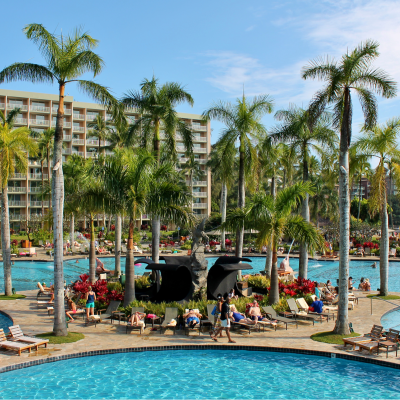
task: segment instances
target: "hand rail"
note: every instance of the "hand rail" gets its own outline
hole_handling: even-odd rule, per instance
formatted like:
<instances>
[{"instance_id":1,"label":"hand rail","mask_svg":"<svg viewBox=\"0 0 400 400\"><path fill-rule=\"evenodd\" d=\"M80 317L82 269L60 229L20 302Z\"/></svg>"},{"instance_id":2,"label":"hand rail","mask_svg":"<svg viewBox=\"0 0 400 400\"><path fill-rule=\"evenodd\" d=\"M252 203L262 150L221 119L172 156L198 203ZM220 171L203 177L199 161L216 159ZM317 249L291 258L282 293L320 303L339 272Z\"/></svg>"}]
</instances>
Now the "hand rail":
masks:
<instances>
[{"instance_id":1,"label":"hand rail","mask_svg":"<svg viewBox=\"0 0 400 400\"><path fill-rule=\"evenodd\" d=\"M399 310L396 311L400 311L400 305L400 304L397 304L387 300L380 298L376 296L372 296L374 297L370 297L371 301L371 316L373 313L372 300L375 299L376 299L387 302L388 303L394 305L399 308Z\"/></svg>"}]
</instances>

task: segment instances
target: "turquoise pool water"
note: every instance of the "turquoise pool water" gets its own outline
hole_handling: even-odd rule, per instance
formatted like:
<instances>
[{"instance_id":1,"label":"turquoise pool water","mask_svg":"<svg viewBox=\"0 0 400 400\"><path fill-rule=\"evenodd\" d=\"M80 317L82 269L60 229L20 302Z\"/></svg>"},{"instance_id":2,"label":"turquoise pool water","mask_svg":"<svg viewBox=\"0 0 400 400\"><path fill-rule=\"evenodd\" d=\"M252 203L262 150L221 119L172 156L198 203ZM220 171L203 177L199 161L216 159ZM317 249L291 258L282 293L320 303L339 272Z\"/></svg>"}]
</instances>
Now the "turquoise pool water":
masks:
<instances>
[{"instance_id":1,"label":"turquoise pool water","mask_svg":"<svg viewBox=\"0 0 400 400\"><path fill-rule=\"evenodd\" d=\"M16 261L12 269L13 286L17 291L35 289L37 281L44 282L48 285L53 281L53 275L54 271L52 262L22 261ZM339 276L338 271L339 262L327 261L319 261L309 260L309 268L308 277L313 280L322 281L326 282L329 278L335 286L336 280ZM377 262L378 267L373 270L371 267L372 262L360 261L350 261L350 274L353 278L357 288L361 277L369 278L373 290L379 288L379 262ZM81 273L88 273L89 265L88 259L79 259L79 264L74 260L69 260L64 262L64 273L67 284L77 279ZM389 262L389 290L392 291L400 292L400 262ZM251 270L252 275L264 269L265 263L265 257L251 257L253 270ZM114 269L114 257L102 258L106 269ZM290 264L294 271L298 273L298 259L290 259ZM3 290L3 270L2 263L0 263L0 291ZM146 264L135 268L136 274L143 274L145 271ZM216 257L207 258L209 268L215 263ZM125 268L125 258L121 258L121 262L122 272Z\"/></svg>"},{"instance_id":2,"label":"turquoise pool water","mask_svg":"<svg viewBox=\"0 0 400 400\"><path fill-rule=\"evenodd\" d=\"M11 318L6 315L2 313L0 313L0 328L4 329L4 331L6 334L10 331L9 330L8 328L13 325L13 322Z\"/></svg>"},{"instance_id":3,"label":"turquoise pool water","mask_svg":"<svg viewBox=\"0 0 400 400\"><path fill-rule=\"evenodd\" d=\"M31 367L1 374L0 379L0 397L4 399L88 399L92 398L119 399L277 399L398 399L400 395L400 371L379 366L337 359L303 355L249 351L201 350L168 351L117 354L74 359Z\"/></svg>"},{"instance_id":4,"label":"turquoise pool water","mask_svg":"<svg viewBox=\"0 0 400 400\"><path fill-rule=\"evenodd\" d=\"M381 323L385 330L387 330L391 328L393 329L400 330L400 307L399 307L383 315L381 319Z\"/></svg>"}]
</instances>

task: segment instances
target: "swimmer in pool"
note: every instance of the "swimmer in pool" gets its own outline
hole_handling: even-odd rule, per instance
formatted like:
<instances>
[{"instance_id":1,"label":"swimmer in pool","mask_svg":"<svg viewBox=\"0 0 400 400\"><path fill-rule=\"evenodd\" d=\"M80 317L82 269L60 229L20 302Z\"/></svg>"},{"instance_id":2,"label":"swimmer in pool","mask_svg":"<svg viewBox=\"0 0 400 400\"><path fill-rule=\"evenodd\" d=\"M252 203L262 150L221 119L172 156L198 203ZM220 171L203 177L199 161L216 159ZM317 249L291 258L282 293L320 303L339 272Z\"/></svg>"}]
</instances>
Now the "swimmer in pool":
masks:
<instances>
[{"instance_id":1,"label":"swimmer in pool","mask_svg":"<svg viewBox=\"0 0 400 400\"><path fill-rule=\"evenodd\" d=\"M375 262L370 266L373 268L377 268L377 263Z\"/></svg>"}]
</instances>

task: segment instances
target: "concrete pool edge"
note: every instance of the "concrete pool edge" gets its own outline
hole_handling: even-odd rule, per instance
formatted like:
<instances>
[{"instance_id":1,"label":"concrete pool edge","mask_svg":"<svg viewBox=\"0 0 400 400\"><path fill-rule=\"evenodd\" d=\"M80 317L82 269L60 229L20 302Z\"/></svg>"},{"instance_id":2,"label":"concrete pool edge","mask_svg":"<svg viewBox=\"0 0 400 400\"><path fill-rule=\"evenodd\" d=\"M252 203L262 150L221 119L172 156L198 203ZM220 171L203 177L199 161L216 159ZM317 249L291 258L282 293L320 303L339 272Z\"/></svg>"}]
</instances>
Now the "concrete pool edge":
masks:
<instances>
[{"instance_id":1,"label":"concrete pool edge","mask_svg":"<svg viewBox=\"0 0 400 400\"><path fill-rule=\"evenodd\" d=\"M332 352L312 350L307 350L295 348L287 348L264 346L241 346L208 344L209 345L182 345L160 346L141 347L121 348L102 350L98 350L68 354L64 355L45 358L22 363L15 364L0 368L0 374L16 370L44 364L51 363L77 358L123 353L154 351L187 350L235 350L258 351L297 354L319 356L327 358L335 358L371 364L400 370L400 364L387 361L372 359L364 357Z\"/></svg>"}]
</instances>

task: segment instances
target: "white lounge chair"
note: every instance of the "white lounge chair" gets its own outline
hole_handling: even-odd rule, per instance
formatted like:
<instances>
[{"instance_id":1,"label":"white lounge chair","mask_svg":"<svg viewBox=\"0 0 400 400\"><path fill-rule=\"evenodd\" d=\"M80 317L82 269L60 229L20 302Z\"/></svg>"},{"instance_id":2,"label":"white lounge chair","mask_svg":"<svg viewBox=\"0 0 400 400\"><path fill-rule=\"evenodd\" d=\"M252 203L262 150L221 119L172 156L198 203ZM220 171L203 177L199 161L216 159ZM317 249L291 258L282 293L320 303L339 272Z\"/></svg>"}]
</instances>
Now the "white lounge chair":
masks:
<instances>
[{"instance_id":1,"label":"white lounge chair","mask_svg":"<svg viewBox=\"0 0 400 400\"><path fill-rule=\"evenodd\" d=\"M5 335L3 329L0 329L0 347L10 350L17 351L20 357L23 350L28 350L30 354L31 352L32 347L36 347L37 349L37 345L34 344L20 343L13 341L9 341Z\"/></svg>"},{"instance_id":2,"label":"white lounge chair","mask_svg":"<svg viewBox=\"0 0 400 400\"><path fill-rule=\"evenodd\" d=\"M34 338L29 336L25 336L22 331L19 325L15 325L10 327L9 328L12 339L21 342L29 343L37 346L36 348L39 346L44 345L46 349L47 348L47 344L49 341L48 339L44 339Z\"/></svg>"},{"instance_id":3,"label":"white lounge chair","mask_svg":"<svg viewBox=\"0 0 400 400\"><path fill-rule=\"evenodd\" d=\"M137 245L136 247L134 244L133 248L133 252L136 253L142 254L142 250L139 249Z\"/></svg>"}]
</instances>

